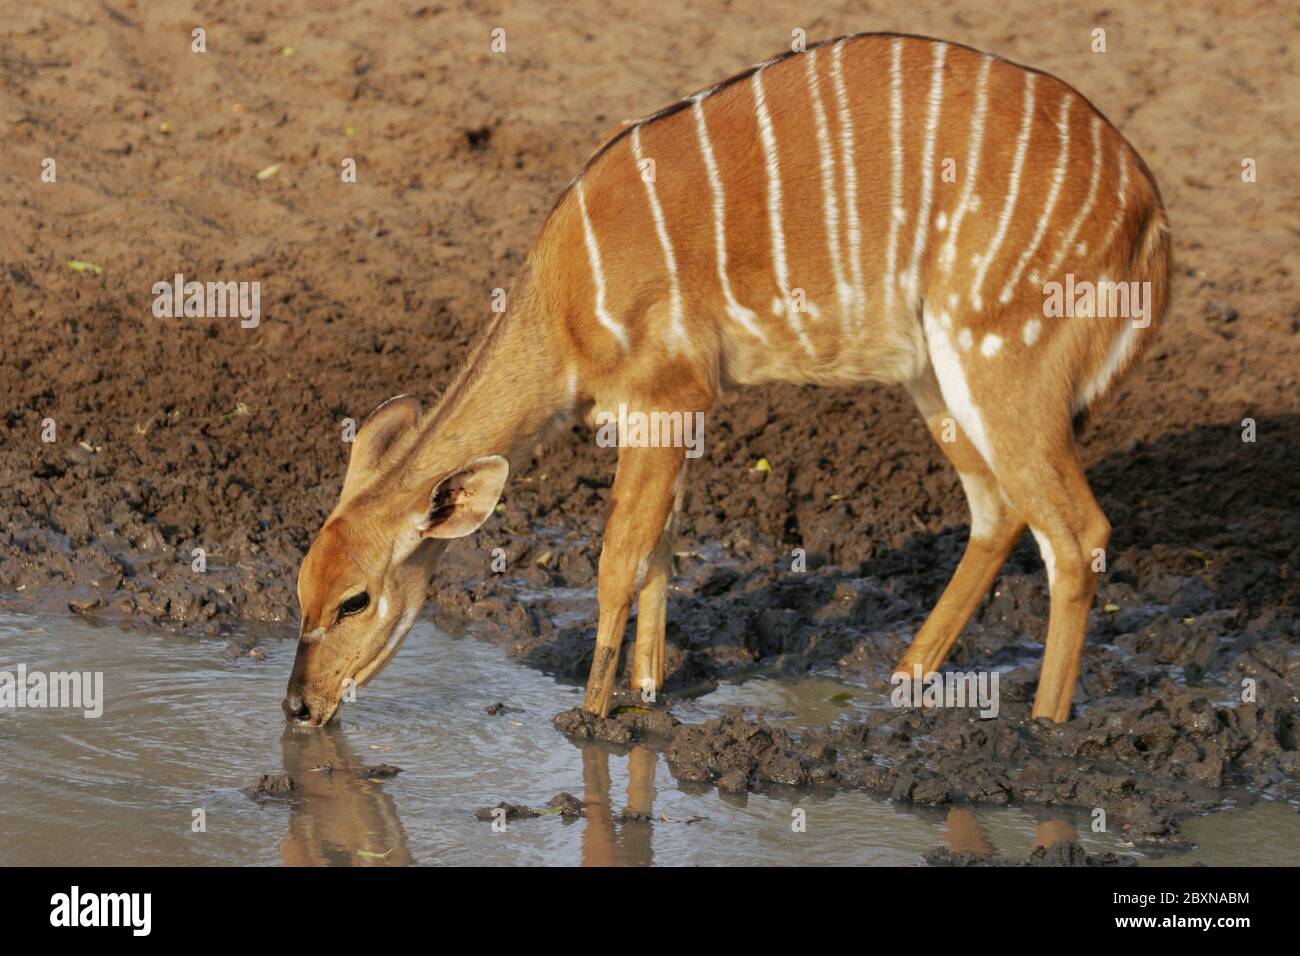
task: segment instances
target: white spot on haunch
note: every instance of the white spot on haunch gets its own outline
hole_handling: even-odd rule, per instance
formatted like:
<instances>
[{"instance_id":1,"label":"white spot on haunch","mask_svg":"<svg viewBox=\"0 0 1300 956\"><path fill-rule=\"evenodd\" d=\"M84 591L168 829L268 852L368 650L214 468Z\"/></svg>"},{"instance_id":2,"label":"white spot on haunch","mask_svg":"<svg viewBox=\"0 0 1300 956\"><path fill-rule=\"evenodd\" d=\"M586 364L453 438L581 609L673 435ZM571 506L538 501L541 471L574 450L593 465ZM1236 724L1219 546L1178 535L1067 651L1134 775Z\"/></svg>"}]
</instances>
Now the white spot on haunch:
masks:
<instances>
[{"instance_id":1,"label":"white spot on haunch","mask_svg":"<svg viewBox=\"0 0 1300 956\"><path fill-rule=\"evenodd\" d=\"M983 338L980 349L981 353L986 357L990 358L996 356L1002 347L1003 341L1001 337L995 334L989 333Z\"/></svg>"},{"instance_id":2,"label":"white spot on haunch","mask_svg":"<svg viewBox=\"0 0 1300 956\"><path fill-rule=\"evenodd\" d=\"M942 232L946 229L948 221L946 213L941 210L936 217L935 225L936 231Z\"/></svg>"},{"instance_id":3,"label":"white spot on haunch","mask_svg":"<svg viewBox=\"0 0 1300 956\"><path fill-rule=\"evenodd\" d=\"M963 328L958 335L958 345L963 351L967 351L972 347L973 341L973 335L972 330L968 328Z\"/></svg>"},{"instance_id":4,"label":"white spot on haunch","mask_svg":"<svg viewBox=\"0 0 1300 956\"><path fill-rule=\"evenodd\" d=\"M1035 344L1039 337L1042 327L1042 321L1036 318L1031 318L1024 326L1022 335L1024 343L1028 346Z\"/></svg>"}]
</instances>

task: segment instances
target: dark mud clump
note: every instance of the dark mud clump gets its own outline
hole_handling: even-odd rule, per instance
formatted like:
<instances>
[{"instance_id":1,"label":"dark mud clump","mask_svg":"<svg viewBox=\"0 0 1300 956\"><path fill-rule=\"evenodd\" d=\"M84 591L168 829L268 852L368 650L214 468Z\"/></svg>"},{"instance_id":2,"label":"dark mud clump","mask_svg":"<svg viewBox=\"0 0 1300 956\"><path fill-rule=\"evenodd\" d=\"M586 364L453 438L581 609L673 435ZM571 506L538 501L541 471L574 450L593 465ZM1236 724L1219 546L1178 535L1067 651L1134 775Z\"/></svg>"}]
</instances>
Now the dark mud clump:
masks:
<instances>
[{"instance_id":1,"label":"dark mud clump","mask_svg":"<svg viewBox=\"0 0 1300 956\"><path fill-rule=\"evenodd\" d=\"M1137 866L1134 859L1107 852L1091 856L1075 841L1059 841L1049 847L1037 846L1024 860L1010 860L998 857L955 851L947 847L936 848L923 855L927 865L949 867L1128 867Z\"/></svg>"},{"instance_id":2,"label":"dark mud clump","mask_svg":"<svg viewBox=\"0 0 1300 956\"><path fill-rule=\"evenodd\" d=\"M562 792L551 799L545 807L539 808L527 805L502 802L495 807L486 807L475 811L475 816L479 821L492 822L503 818L508 821L548 816L559 816L566 819L574 819L584 816L586 812L586 804L571 794Z\"/></svg>"},{"instance_id":3,"label":"dark mud clump","mask_svg":"<svg viewBox=\"0 0 1300 956\"><path fill-rule=\"evenodd\" d=\"M585 803L567 792L562 792L551 799L548 804L551 811L558 810L560 815L566 817L578 817L584 815L586 807Z\"/></svg>"},{"instance_id":4,"label":"dark mud clump","mask_svg":"<svg viewBox=\"0 0 1300 956\"><path fill-rule=\"evenodd\" d=\"M677 779L697 783L714 783L722 791L741 792L767 783L802 787L833 786L838 781L835 766L837 752L827 739L820 739L811 733L797 740L784 730L772 727L762 720L747 720L737 712L699 725L685 725L679 728L665 756Z\"/></svg>"},{"instance_id":5,"label":"dark mud clump","mask_svg":"<svg viewBox=\"0 0 1300 956\"><path fill-rule=\"evenodd\" d=\"M493 807L486 807L475 811L476 818L482 821L491 822L501 818L504 811L504 819L508 821L535 817L541 815L541 811L527 805L511 804L504 801Z\"/></svg>"},{"instance_id":6,"label":"dark mud clump","mask_svg":"<svg viewBox=\"0 0 1300 956\"><path fill-rule=\"evenodd\" d=\"M390 779L402 772L402 768L384 763L374 765L364 765L353 769L357 776L370 780L377 780Z\"/></svg>"},{"instance_id":7,"label":"dark mud clump","mask_svg":"<svg viewBox=\"0 0 1300 956\"><path fill-rule=\"evenodd\" d=\"M246 788L242 792L251 799L260 801L267 799L289 799L295 791L295 782L292 776L285 772L262 774L254 784Z\"/></svg>"},{"instance_id":8,"label":"dark mud clump","mask_svg":"<svg viewBox=\"0 0 1300 956\"><path fill-rule=\"evenodd\" d=\"M592 740L621 745L627 745L649 739L672 737L680 723L665 707L645 707L633 705L625 705L613 709L609 718L601 719L579 708L574 708L557 714L553 719L554 727L575 740Z\"/></svg>"}]
</instances>

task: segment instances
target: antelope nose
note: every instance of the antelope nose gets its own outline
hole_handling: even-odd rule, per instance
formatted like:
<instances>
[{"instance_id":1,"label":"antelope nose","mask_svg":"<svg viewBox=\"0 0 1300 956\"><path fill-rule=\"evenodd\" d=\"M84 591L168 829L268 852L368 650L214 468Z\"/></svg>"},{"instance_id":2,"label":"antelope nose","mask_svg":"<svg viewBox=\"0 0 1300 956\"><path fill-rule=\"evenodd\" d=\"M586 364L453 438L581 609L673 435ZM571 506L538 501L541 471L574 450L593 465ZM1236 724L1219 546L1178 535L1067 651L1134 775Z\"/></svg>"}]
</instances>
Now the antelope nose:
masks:
<instances>
[{"instance_id":1,"label":"antelope nose","mask_svg":"<svg viewBox=\"0 0 1300 956\"><path fill-rule=\"evenodd\" d=\"M287 719L307 720L310 716L310 710L301 693L296 691L292 691L287 694L282 703L282 707Z\"/></svg>"}]
</instances>

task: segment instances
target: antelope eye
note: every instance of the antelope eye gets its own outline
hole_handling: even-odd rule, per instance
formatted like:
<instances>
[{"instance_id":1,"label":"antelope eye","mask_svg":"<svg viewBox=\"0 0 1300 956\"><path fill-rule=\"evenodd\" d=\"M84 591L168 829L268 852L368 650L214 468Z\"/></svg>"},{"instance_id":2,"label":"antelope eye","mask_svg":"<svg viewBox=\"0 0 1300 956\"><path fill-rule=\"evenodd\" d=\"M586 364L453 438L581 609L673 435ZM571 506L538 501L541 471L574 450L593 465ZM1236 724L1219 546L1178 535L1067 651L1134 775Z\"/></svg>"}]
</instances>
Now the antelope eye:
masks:
<instances>
[{"instance_id":1,"label":"antelope eye","mask_svg":"<svg viewBox=\"0 0 1300 956\"><path fill-rule=\"evenodd\" d=\"M351 597L345 601L339 606L338 617L340 619L359 613L368 607L370 600L368 593L362 592Z\"/></svg>"}]
</instances>

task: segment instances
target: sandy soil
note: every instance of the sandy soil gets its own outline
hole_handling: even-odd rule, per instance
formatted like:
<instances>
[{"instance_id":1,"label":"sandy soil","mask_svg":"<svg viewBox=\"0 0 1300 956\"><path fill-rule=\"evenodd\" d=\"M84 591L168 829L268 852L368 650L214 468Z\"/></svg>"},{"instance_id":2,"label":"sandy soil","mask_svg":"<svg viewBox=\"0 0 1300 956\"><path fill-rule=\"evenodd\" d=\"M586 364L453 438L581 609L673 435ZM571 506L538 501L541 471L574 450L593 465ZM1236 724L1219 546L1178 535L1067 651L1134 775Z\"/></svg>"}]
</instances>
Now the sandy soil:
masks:
<instances>
[{"instance_id":1,"label":"sandy soil","mask_svg":"<svg viewBox=\"0 0 1300 956\"><path fill-rule=\"evenodd\" d=\"M1114 120L1156 173L1173 226L1173 304L1157 346L1085 437L1093 488L1116 529L1085 662L1080 715L1065 731L1043 731L1025 720L1047 610L1040 563L1027 538L959 646L957 661L1020 662L1003 717L981 730L954 718L897 711L827 742L766 740L763 753L795 753L805 784L826 778L911 799L1102 800L1108 785L1139 793L1129 818L1152 839L1169 837L1176 814L1215 805L1232 782L1295 796L1300 571L1300 288L1297 284L1297 17L1252 4L1155 2L1127 8L1014 0L995 5L916 0L872 4L736 3L441 4L312 2L70 2L51 8L3 0L0 48L0 313L7 324L0 364L0 606L77 613L226 634L243 650L242 621L293 625L295 566L335 498L347 459L341 424L401 391L432 402L488 316L492 288L507 285L558 191L610 129L783 49L796 26L811 38L893 29L956 39L1062 75ZM966 540L965 509L958 484L901 391L780 388L734 395L710 421L710 453L692 472L672 606L670 686L683 688L756 667L828 667L864 681L879 676L937 597ZM578 678L590 661L594 564L611 477L609 457L577 426L517 470L499 520L450 551L431 603L441 622L498 637L524 661ZM180 271L187 279L261 281L263 320L154 318L152 286ZM680 747L696 778L748 786L770 779L761 758L730 760L761 725L743 717ZM1229 710L1193 698L1232 699L1243 674L1262 679L1260 703ZM808 549L810 573L788 574L791 548ZM486 573L495 546L512 558L507 575ZM1081 759L1084 770L1055 779L1061 755ZM488 52L493 28L506 28L507 54ZM1106 28L1108 52L1090 52L1090 29ZM339 182L343 157L357 160L358 182ZM208 53L190 52L193 27L206 28ZM1241 182L1242 158L1257 160L1258 182ZM56 160L57 183L40 181L44 158ZM206 550L207 573L192 571L193 548ZM1254 420L1258 440L1242 442L1243 419ZM763 456L775 467L766 478L750 469ZM1010 779L1011 764L1042 771ZM58 441L41 441L50 418Z\"/></svg>"}]
</instances>

